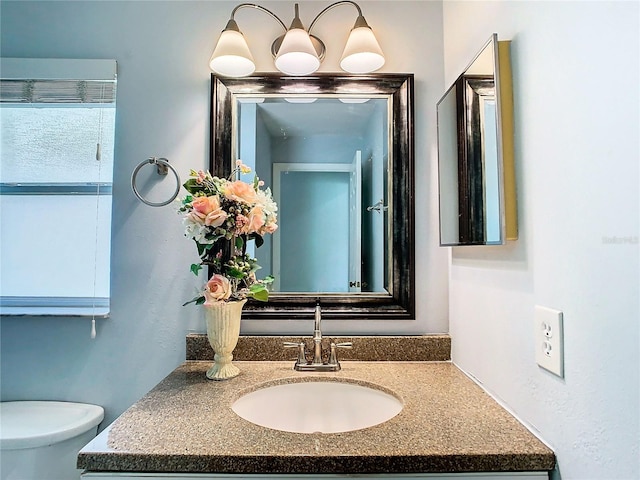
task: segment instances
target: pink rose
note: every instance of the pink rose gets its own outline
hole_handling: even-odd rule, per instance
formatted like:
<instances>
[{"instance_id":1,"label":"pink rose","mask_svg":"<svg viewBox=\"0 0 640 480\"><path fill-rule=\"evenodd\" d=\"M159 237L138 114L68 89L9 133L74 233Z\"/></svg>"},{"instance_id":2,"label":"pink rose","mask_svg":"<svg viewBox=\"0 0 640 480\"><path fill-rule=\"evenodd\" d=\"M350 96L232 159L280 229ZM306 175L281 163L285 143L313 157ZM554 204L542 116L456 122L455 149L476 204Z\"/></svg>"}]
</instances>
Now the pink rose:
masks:
<instances>
[{"instance_id":1,"label":"pink rose","mask_svg":"<svg viewBox=\"0 0 640 480\"><path fill-rule=\"evenodd\" d=\"M192 204L193 209L197 212L202 214L206 216L209 213L219 207L219 200L217 196L200 196L193 199Z\"/></svg>"},{"instance_id":2,"label":"pink rose","mask_svg":"<svg viewBox=\"0 0 640 480\"><path fill-rule=\"evenodd\" d=\"M218 274L214 274L207 283L204 292L205 300L206 300L204 305L210 305L216 302L227 300L231 295L231 285L228 279L222 275Z\"/></svg>"},{"instance_id":3,"label":"pink rose","mask_svg":"<svg viewBox=\"0 0 640 480\"><path fill-rule=\"evenodd\" d=\"M224 190L224 194L226 198L248 204L252 204L256 202L257 198L256 192L252 186L242 181L236 180L238 181L231 182L227 184Z\"/></svg>"},{"instance_id":4,"label":"pink rose","mask_svg":"<svg viewBox=\"0 0 640 480\"><path fill-rule=\"evenodd\" d=\"M194 211L189 212L188 217L189 219L195 223L202 225L204 224L205 216L205 215L198 212L194 210Z\"/></svg>"},{"instance_id":5,"label":"pink rose","mask_svg":"<svg viewBox=\"0 0 640 480\"><path fill-rule=\"evenodd\" d=\"M207 215L204 221L205 225L215 227L217 227L223 224L227 218L227 213L220 208L218 208Z\"/></svg>"},{"instance_id":6,"label":"pink rose","mask_svg":"<svg viewBox=\"0 0 640 480\"><path fill-rule=\"evenodd\" d=\"M278 226L275 222L272 222L265 225L264 226L262 230L264 234L265 233L272 234L277 230Z\"/></svg>"},{"instance_id":7,"label":"pink rose","mask_svg":"<svg viewBox=\"0 0 640 480\"><path fill-rule=\"evenodd\" d=\"M190 217L195 222L209 226L217 227L223 224L227 217L227 213L221 208L219 198L218 196L211 196L209 197L196 197L192 202L193 211L191 212Z\"/></svg>"},{"instance_id":8,"label":"pink rose","mask_svg":"<svg viewBox=\"0 0 640 480\"><path fill-rule=\"evenodd\" d=\"M264 214L262 207L256 204L251 210L248 215L248 225L244 228L247 230L243 233L251 233L258 232L262 228L265 223Z\"/></svg>"}]
</instances>

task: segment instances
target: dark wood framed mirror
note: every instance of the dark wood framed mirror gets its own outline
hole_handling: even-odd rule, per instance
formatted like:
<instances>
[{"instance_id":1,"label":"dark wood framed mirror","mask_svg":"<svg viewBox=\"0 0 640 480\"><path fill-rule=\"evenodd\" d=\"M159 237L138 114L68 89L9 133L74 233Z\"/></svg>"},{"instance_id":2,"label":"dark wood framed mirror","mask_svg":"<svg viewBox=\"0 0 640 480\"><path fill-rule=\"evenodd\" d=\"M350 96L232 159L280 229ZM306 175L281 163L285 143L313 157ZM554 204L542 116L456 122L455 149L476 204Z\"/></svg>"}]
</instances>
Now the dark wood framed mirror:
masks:
<instances>
[{"instance_id":1,"label":"dark wood framed mirror","mask_svg":"<svg viewBox=\"0 0 640 480\"><path fill-rule=\"evenodd\" d=\"M359 76L320 74L307 77L292 77L275 74L266 74L240 78L225 78L211 75L211 139L210 172L221 177L228 176L238 158L253 166L268 187L282 183L274 175L287 175L293 179L297 170L315 170L307 164L313 160L297 161L305 166L289 168L296 161L282 158L282 148L272 147L272 143L290 141L296 134L306 139L328 128L340 129L340 144L354 144L362 163L363 178L370 176L366 168L375 168L379 191L363 183L355 203L350 204L346 224L357 227L355 247L351 233L351 246L334 245L333 240L317 242L313 248L303 241L297 242L306 248L305 257L318 259L322 270L338 264L348 277L337 286L311 283L300 290L288 280L286 266L279 264L294 253L285 246L289 228L299 220L285 220L286 212L299 207L297 202L285 201L284 190L279 205L279 227L273 242L266 242L255 253L267 276L272 268L282 275L281 287L271 292L267 303L251 301L244 307L243 318L260 319L294 319L312 317L316 302L320 302L324 318L357 319L413 319L415 315L414 226L414 80L412 74L375 74ZM376 116L383 122L375 128L382 133L375 147L362 135L350 132L353 125ZM246 121L240 114L250 110L253 124L259 116L263 132L270 131L269 150L270 164L260 157L268 148L253 139L256 129L245 128ZM311 150L301 156L332 157L334 148L324 138L309 143ZM320 250L325 243L335 251L349 250L350 266L329 258ZM369 249L370 223L376 221L381 238L372 253ZM284 107L290 119L274 126L273 120ZM328 234L328 238L338 238L338 234L325 225L315 236ZM302 265L303 258L297 258L290 270L315 271ZM297 133L302 119L310 119L310 132ZM342 210L327 203L324 210L338 212ZM300 110L289 110L287 104L301 105ZM274 191L274 198L279 198L282 193ZM373 255L380 261L368 261ZM333 103L335 110L326 110Z\"/></svg>"}]
</instances>

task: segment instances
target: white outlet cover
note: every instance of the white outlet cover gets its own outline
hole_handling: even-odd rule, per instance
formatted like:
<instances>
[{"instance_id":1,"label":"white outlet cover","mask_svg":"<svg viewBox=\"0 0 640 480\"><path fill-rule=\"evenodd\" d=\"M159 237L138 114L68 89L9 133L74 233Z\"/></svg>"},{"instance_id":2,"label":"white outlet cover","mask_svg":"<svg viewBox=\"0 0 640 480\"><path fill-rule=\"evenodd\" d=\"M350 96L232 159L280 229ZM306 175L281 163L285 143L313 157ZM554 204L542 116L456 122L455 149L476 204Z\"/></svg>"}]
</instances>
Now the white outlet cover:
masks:
<instances>
[{"instance_id":1,"label":"white outlet cover","mask_svg":"<svg viewBox=\"0 0 640 480\"><path fill-rule=\"evenodd\" d=\"M536 305L534 313L534 323L535 329L534 334L536 362L539 366L560 377L564 377L563 326L563 315L562 311Z\"/></svg>"}]
</instances>

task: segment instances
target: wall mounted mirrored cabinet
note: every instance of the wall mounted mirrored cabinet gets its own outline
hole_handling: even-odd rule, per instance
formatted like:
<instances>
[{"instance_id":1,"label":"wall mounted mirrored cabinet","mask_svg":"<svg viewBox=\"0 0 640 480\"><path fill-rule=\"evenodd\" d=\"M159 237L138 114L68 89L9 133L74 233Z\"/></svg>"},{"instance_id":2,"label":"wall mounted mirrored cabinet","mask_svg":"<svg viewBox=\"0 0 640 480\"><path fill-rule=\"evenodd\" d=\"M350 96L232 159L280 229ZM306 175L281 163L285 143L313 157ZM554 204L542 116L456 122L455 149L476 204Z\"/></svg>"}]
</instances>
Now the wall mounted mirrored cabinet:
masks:
<instances>
[{"instance_id":1,"label":"wall mounted mirrored cabinet","mask_svg":"<svg viewBox=\"0 0 640 480\"><path fill-rule=\"evenodd\" d=\"M414 318L414 274L413 75L375 74L366 76L313 75L305 78L273 75L232 78L212 76L211 171L218 176L228 176L237 158L250 166L272 191L278 206L278 230L251 253L262 267L258 276L273 274L275 279L268 303L253 302L245 305L244 318L309 318L318 299L325 318Z\"/></svg>"},{"instance_id":2,"label":"wall mounted mirrored cabinet","mask_svg":"<svg viewBox=\"0 0 640 480\"><path fill-rule=\"evenodd\" d=\"M437 104L439 197L440 213L440 246L485 245L501 245L518 237L513 144L513 99L509 41L498 41L497 35L493 34L474 59Z\"/></svg>"}]
</instances>

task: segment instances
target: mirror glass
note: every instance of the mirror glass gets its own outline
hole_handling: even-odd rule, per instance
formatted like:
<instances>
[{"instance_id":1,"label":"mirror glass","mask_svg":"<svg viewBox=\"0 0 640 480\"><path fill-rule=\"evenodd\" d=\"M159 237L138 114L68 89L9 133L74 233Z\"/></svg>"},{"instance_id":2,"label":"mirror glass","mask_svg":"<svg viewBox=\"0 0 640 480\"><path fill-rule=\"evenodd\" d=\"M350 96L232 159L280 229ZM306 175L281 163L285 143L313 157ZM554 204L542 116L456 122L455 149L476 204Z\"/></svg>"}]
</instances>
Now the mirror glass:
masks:
<instances>
[{"instance_id":1,"label":"mirror glass","mask_svg":"<svg viewBox=\"0 0 640 480\"><path fill-rule=\"evenodd\" d=\"M331 96L311 97L306 96L272 97L238 95L235 103L237 128L235 149L238 155L272 190L274 199L279 206L278 230L252 253L266 272L271 272L275 279L272 292L388 292L388 283L385 272L385 262L390 246L387 193L389 128L388 124L390 96L365 96L336 98Z\"/></svg>"},{"instance_id":2,"label":"mirror glass","mask_svg":"<svg viewBox=\"0 0 640 480\"><path fill-rule=\"evenodd\" d=\"M409 105L413 77L387 75L360 77L320 75L302 78L268 76L231 79L213 77L212 172L220 176L228 172L237 158L250 166L272 191L278 206L278 230L252 252L262 267L258 274L273 274L275 278L268 305L256 303L245 306L245 317L264 316L282 318L311 311L319 298L325 316L383 316L403 318L411 317L413 260L411 253L413 200L411 111Z\"/></svg>"},{"instance_id":3,"label":"mirror glass","mask_svg":"<svg viewBox=\"0 0 640 480\"><path fill-rule=\"evenodd\" d=\"M507 220L505 216L505 204L512 199L505 196L505 164L512 165L512 151L506 153L504 141L504 99L507 92L503 77L499 75L499 44L495 33L467 68L447 91L437 105L440 214L440 245L445 246L468 245L499 245L512 238L507 232Z\"/></svg>"}]
</instances>

